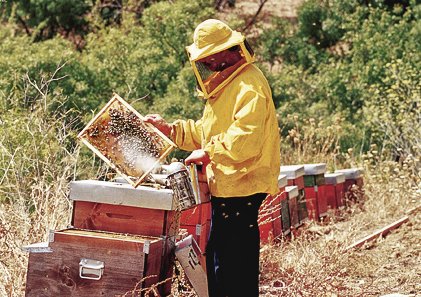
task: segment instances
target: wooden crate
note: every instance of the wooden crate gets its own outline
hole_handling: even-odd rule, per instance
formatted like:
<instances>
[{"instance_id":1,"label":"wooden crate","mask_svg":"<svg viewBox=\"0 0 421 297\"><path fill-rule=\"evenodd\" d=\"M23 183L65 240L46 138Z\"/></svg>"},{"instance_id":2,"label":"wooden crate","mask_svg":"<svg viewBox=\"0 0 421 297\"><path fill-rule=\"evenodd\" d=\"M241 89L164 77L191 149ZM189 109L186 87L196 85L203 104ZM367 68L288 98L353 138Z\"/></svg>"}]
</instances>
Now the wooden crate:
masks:
<instances>
[{"instance_id":1,"label":"wooden crate","mask_svg":"<svg viewBox=\"0 0 421 297\"><path fill-rule=\"evenodd\" d=\"M116 93L109 101L87 125L79 134L78 138L113 169L115 170L136 188L147 176L176 146L172 141L156 128L149 123L144 122L144 117L140 114L118 95Z\"/></svg>"},{"instance_id":2,"label":"wooden crate","mask_svg":"<svg viewBox=\"0 0 421 297\"><path fill-rule=\"evenodd\" d=\"M106 232L90 231L75 229L65 229L50 233L48 248L43 250L27 248L30 253L28 266L26 286L26 296L40 297L45 296L110 296L123 295L128 292L138 289L146 288L158 282L160 272L164 242L162 238L119 234Z\"/></svg>"}]
</instances>

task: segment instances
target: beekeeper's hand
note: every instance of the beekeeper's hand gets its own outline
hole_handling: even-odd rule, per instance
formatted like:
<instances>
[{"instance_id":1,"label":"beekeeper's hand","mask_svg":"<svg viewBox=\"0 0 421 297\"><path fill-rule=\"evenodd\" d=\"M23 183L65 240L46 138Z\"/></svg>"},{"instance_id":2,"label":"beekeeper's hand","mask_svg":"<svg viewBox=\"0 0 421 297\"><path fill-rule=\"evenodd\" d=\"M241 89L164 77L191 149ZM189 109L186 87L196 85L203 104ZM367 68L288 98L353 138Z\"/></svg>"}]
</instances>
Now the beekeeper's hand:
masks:
<instances>
[{"instance_id":1,"label":"beekeeper's hand","mask_svg":"<svg viewBox=\"0 0 421 297\"><path fill-rule=\"evenodd\" d=\"M170 136L172 130L172 126L165 121L159 114L149 114L144 117L144 121L153 125L165 135L168 137Z\"/></svg>"},{"instance_id":2,"label":"beekeeper's hand","mask_svg":"<svg viewBox=\"0 0 421 297\"><path fill-rule=\"evenodd\" d=\"M210 158L207 152L201 149L197 150L195 150L185 159L185 163L186 165L190 165L192 163L199 165L203 165L203 167L207 167L205 166L210 163Z\"/></svg>"}]
</instances>

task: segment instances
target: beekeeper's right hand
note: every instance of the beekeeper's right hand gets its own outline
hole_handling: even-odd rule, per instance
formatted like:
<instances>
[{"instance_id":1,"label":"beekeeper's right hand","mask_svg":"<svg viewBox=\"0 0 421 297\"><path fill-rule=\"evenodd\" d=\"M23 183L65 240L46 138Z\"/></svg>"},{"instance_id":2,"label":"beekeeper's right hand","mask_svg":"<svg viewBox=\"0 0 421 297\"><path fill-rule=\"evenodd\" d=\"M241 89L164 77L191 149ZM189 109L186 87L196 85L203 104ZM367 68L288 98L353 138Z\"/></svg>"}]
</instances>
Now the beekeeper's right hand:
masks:
<instances>
[{"instance_id":1,"label":"beekeeper's right hand","mask_svg":"<svg viewBox=\"0 0 421 297\"><path fill-rule=\"evenodd\" d=\"M165 121L159 114L149 114L144 117L144 121L153 125L165 135L165 136L170 137L172 129L172 126Z\"/></svg>"}]
</instances>

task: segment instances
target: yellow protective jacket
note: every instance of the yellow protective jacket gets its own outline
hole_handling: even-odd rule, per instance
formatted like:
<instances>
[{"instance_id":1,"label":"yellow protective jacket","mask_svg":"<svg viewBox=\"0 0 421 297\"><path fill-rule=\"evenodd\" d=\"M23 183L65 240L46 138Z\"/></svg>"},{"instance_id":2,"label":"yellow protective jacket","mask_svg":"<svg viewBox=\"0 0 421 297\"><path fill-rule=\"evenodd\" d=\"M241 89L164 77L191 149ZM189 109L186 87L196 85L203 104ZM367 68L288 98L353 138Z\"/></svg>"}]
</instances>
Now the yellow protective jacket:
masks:
<instances>
[{"instance_id":1,"label":"yellow protective jacket","mask_svg":"<svg viewBox=\"0 0 421 297\"><path fill-rule=\"evenodd\" d=\"M173 123L172 140L183 150L192 151L198 149L203 149L209 154L211 162L206 169L210 193L217 197L231 197L246 196L258 193L276 194L278 190L277 183L280 167L280 141L276 115L270 88L266 79L260 70L255 65L251 64L246 67L214 97L207 100L202 118L197 121L189 120L178 120Z\"/></svg>"}]
</instances>

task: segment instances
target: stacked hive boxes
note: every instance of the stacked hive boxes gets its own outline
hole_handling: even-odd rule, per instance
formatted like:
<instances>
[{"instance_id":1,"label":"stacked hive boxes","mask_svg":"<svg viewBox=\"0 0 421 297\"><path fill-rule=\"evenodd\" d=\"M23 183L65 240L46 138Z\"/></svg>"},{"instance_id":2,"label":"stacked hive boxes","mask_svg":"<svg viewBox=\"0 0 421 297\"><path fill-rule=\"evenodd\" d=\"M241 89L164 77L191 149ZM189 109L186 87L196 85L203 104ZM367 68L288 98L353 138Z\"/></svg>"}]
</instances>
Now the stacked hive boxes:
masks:
<instances>
[{"instance_id":1,"label":"stacked hive boxes","mask_svg":"<svg viewBox=\"0 0 421 297\"><path fill-rule=\"evenodd\" d=\"M140 186L136 189L127 184L97 181L77 181L70 184L70 199L74 202L70 228L51 232L49 242L43 245L43 250L36 245L27 247L29 258L26 292L26 296L114 296L148 287L166 279L158 289L163 296L170 294L173 263L173 252L175 237L178 232L178 217L171 190Z\"/></svg>"},{"instance_id":2,"label":"stacked hive boxes","mask_svg":"<svg viewBox=\"0 0 421 297\"><path fill-rule=\"evenodd\" d=\"M289 186L297 186L298 194L297 199L298 219L300 225L305 222L308 218L308 206L306 201L304 185L304 165L289 165L287 166L281 166L280 169L281 174L287 175L288 183Z\"/></svg>"}]
</instances>

